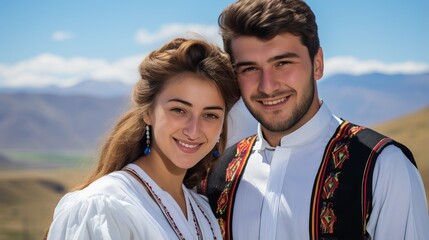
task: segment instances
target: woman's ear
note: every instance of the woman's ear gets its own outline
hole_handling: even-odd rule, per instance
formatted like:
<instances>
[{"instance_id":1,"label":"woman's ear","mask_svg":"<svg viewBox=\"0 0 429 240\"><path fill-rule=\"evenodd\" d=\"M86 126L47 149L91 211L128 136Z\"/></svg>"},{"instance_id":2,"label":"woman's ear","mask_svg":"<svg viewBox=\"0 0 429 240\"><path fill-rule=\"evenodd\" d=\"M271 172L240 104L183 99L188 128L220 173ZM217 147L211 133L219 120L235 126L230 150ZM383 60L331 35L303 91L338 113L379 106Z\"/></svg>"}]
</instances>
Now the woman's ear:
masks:
<instances>
[{"instance_id":1,"label":"woman's ear","mask_svg":"<svg viewBox=\"0 0 429 240\"><path fill-rule=\"evenodd\" d=\"M146 124L148 125L152 125L152 121L151 120L149 111L146 111L143 115L143 119Z\"/></svg>"}]
</instances>

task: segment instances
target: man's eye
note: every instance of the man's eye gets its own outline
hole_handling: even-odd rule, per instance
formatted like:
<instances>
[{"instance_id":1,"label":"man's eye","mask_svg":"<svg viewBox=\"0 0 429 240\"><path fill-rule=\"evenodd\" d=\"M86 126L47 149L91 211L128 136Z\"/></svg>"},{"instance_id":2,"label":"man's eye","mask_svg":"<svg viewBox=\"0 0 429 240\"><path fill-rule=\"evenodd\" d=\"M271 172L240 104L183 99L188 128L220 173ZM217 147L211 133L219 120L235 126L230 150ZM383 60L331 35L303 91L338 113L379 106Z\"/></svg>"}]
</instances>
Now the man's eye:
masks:
<instances>
[{"instance_id":1,"label":"man's eye","mask_svg":"<svg viewBox=\"0 0 429 240\"><path fill-rule=\"evenodd\" d=\"M243 68L240 72L244 73L249 72L255 71L258 69L255 67L245 67L247 68Z\"/></svg>"},{"instance_id":2,"label":"man's eye","mask_svg":"<svg viewBox=\"0 0 429 240\"><path fill-rule=\"evenodd\" d=\"M277 66L281 66L279 67L291 64L293 62L287 61L280 61L282 62L278 62L277 65Z\"/></svg>"}]
</instances>

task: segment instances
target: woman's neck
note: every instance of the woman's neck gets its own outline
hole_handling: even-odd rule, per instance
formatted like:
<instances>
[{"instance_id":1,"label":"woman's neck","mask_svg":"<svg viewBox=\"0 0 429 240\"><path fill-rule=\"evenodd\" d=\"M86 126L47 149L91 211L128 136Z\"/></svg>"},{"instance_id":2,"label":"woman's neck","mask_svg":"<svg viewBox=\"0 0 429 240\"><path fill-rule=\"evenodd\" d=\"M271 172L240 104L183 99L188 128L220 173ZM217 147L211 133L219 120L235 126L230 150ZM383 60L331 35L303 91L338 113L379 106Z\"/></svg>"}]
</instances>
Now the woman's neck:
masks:
<instances>
[{"instance_id":1,"label":"woman's neck","mask_svg":"<svg viewBox=\"0 0 429 240\"><path fill-rule=\"evenodd\" d=\"M164 161L152 152L150 155L143 157L133 162L143 169L150 178L163 190L169 193L177 203L180 207L185 217L187 217L186 204L185 198L182 187L184 177L186 173L186 170L181 171L176 169L173 169L177 171L171 171L171 166L165 165L172 162L170 161Z\"/></svg>"}]
</instances>

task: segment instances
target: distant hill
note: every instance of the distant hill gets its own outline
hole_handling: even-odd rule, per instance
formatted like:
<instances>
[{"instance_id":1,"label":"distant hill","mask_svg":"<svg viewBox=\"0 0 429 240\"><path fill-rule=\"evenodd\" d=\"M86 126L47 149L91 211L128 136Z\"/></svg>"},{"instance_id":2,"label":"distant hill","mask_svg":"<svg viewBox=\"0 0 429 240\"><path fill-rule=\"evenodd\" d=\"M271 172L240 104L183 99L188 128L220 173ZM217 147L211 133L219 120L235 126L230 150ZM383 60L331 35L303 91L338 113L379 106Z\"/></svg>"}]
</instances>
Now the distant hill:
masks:
<instances>
[{"instance_id":1,"label":"distant hill","mask_svg":"<svg viewBox=\"0 0 429 240\"><path fill-rule=\"evenodd\" d=\"M2 154L0 154L0 166L8 166L12 164L12 162L9 158Z\"/></svg>"},{"instance_id":2,"label":"distant hill","mask_svg":"<svg viewBox=\"0 0 429 240\"><path fill-rule=\"evenodd\" d=\"M394 75L376 74L370 74L357 76L345 75L336 75L320 81L318 86L320 96L329 106L332 111L338 116L353 122L363 125L381 123L400 116L414 112L428 105L429 105L429 73L410 75L398 74Z\"/></svg>"},{"instance_id":3,"label":"distant hill","mask_svg":"<svg viewBox=\"0 0 429 240\"><path fill-rule=\"evenodd\" d=\"M94 149L98 144L104 133L111 128L118 115L125 111L128 103L128 99L123 97L111 98L102 98L87 96L64 96L48 94L35 94L17 93L15 94L0 94L0 150L10 149L25 150L49 150L53 151L70 150L81 150Z\"/></svg>"}]
</instances>

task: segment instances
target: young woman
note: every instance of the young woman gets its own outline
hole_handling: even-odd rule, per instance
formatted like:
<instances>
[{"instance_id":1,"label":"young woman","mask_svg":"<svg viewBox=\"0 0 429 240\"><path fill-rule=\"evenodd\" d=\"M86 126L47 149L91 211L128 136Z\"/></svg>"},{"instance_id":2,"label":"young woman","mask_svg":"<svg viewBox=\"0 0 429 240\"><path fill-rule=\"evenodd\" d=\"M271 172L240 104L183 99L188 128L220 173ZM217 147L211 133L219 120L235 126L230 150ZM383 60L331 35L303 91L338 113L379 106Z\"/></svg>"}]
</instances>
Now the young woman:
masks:
<instances>
[{"instance_id":1,"label":"young woman","mask_svg":"<svg viewBox=\"0 0 429 240\"><path fill-rule=\"evenodd\" d=\"M227 134L227 114L239 97L239 92L228 57L217 47L204 41L183 39L175 39L149 54L140 65L141 78L135 86L133 94L133 106L119 121L102 148L98 166L88 181L76 190L64 196L55 209L54 218L48 233L47 239L221 239L220 228L206 200L192 190L206 175L208 170L225 146Z\"/></svg>"}]
</instances>

